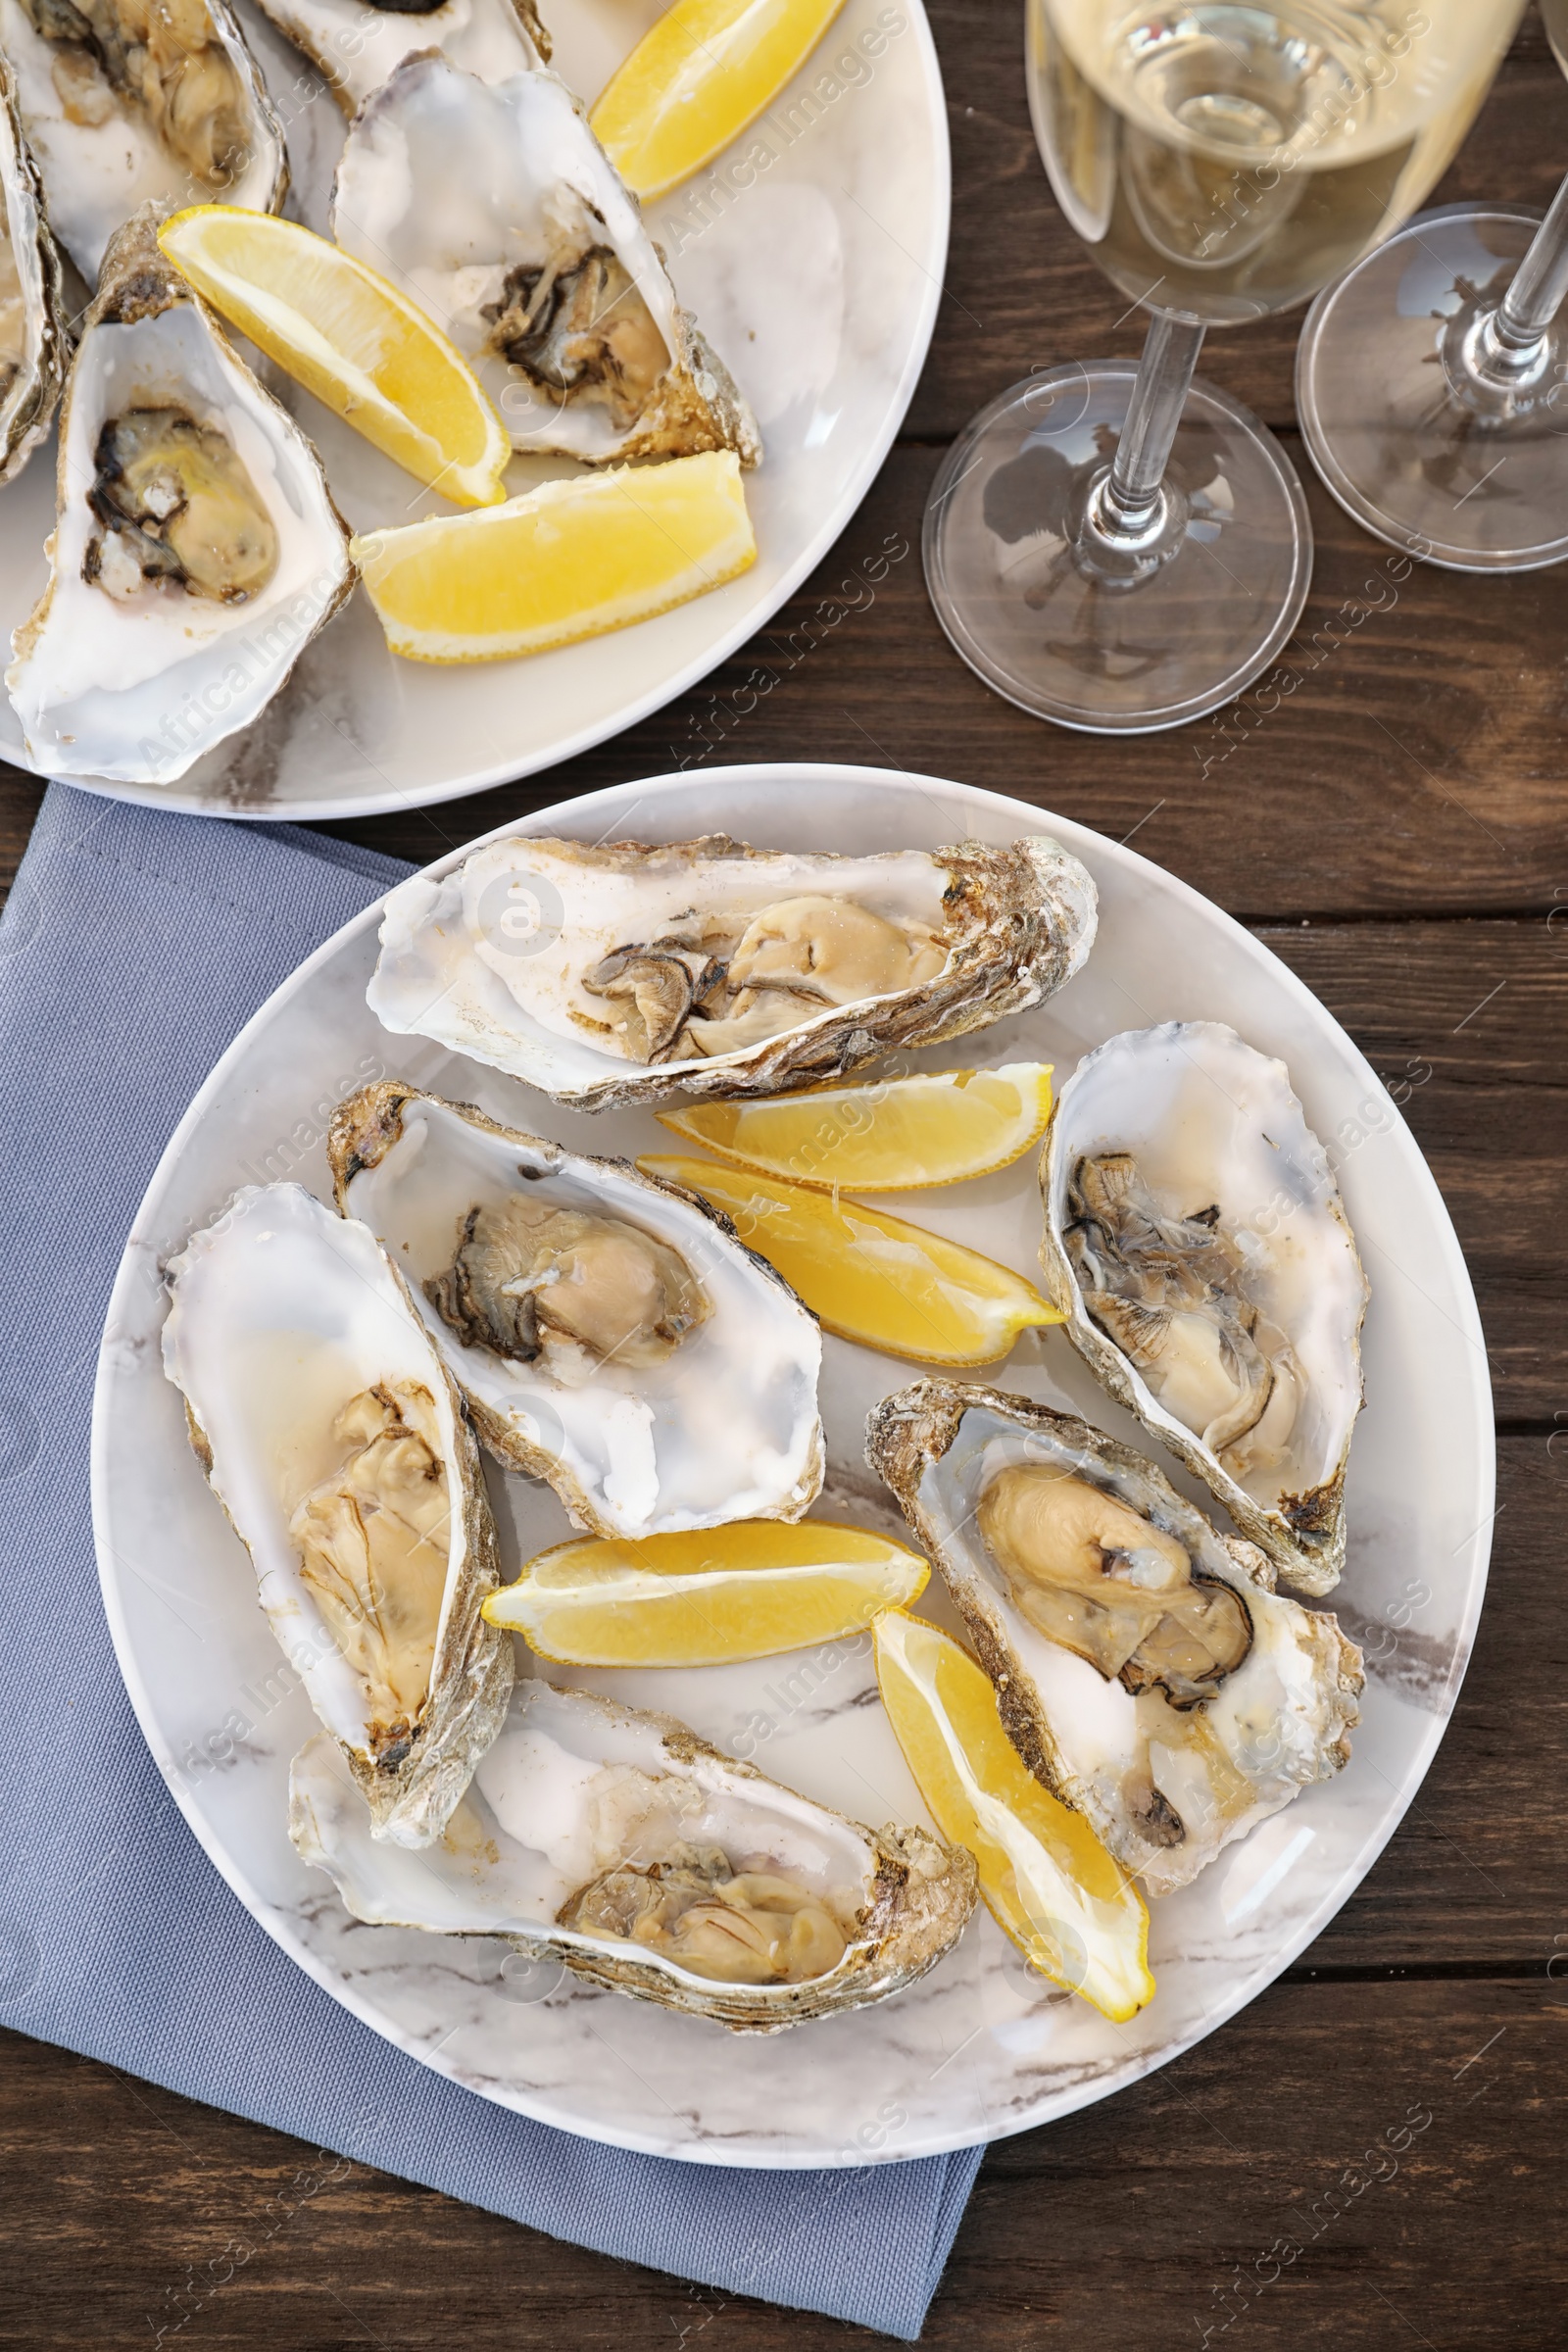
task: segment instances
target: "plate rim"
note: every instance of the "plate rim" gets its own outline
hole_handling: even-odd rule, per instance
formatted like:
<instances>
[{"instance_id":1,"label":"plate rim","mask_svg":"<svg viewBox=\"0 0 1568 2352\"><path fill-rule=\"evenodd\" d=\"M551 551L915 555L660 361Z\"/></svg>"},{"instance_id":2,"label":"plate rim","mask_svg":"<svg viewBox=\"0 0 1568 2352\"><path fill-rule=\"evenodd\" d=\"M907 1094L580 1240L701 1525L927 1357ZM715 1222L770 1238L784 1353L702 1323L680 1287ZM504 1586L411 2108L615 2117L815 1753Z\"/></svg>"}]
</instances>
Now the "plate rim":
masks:
<instances>
[{"instance_id":1,"label":"plate rim","mask_svg":"<svg viewBox=\"0 0 1568 2352\"><path fill-rule=\"evenodd\" d=\"M927 260L913 257L925 283L912 336L883 425L866 446L843 494L760 608L732 624L682 668L670 674L637 701L589 723L537 758L501 761L434 789L427 784L363 796L302 799L270 807L232 805L184 790L179 779L166 786L121 783L101 778L69 777L73 788L114 801L240 822L265 824L340 822L446 805L564 764L635 726L681 698L767 626L805 578L822 563L858 514L901 432L926 364L945 288L951 240L953 189L948 101L925 0L900 0L908 9L931 139L936 217ZM50 772L27 757L4 753L23 771L48 782Z\"/></svg>"},{"instance_id":2,"label":"plate rim","mask_svg":"<svg viewBox=\"0 0 1568 2352\"><path fill-rule=\"evenodd\" d=\"M258 1006L212 1067L166 1144L135 1212L112 1286L94 1377L89 1492L100 1588L119 1671L154 1761L204 1853L264 1933L337 2003L402 2053L489 2103L600 2143L681 2162L768 2171L829 2170L912 2161L984 2145L1059 2121L1116 2094L1186 2054L1270 1988L1360 1887L1416 1799L1455 1711L1487 1593L1495 1518L1496 1450L1490 1361L1469 1269L1446 1201L1425 1155L1385 1085L1341 1022L1299 976L1247 927L1176 873L1081 822L956 779L837 761L756 761L702 768L704 780L722 787L765 775L779 782L840 783L901 796L929 786L1037 832L1050 831L1069 849L1117 865L1131 878L1152 873L1189 908L1240 945L1339 1041L1358 1076L1385 1105L1408 1150L1411 1176L1427 1192L1444 1259L1455 1288L1476 1412L1485 1437L1478 1450L1480 1519L1466 1601L1456 1626L1454 1660L1440 1702L1411 1752L1409 1785L1382 1797L1378 1817L1339 1879L1330 1904L1241 1980L1189 2034L1131 2057L1121 2066L1047 2095L1037 2112L927 2135L922 2144L877 2153L834 2149L740 2152L727 2142L672 2147L647 2133L587 2126L538 2100L474 2082L436 2050L421 2047L299 1941L287 1917L261 1894L189 1799L137 1665L117 1581L108 1461L112 1384L121 1376L114 1336L138 1274L130 1243L208 1114L208 1105L257 1031L358 934L382 917L385 892L318 946ZM606 786L509 820L416 870L419 878L438 878L489 842L585 820L608 799L675 791L694 781L690 770Z\"/></svg>"}]
</instances>

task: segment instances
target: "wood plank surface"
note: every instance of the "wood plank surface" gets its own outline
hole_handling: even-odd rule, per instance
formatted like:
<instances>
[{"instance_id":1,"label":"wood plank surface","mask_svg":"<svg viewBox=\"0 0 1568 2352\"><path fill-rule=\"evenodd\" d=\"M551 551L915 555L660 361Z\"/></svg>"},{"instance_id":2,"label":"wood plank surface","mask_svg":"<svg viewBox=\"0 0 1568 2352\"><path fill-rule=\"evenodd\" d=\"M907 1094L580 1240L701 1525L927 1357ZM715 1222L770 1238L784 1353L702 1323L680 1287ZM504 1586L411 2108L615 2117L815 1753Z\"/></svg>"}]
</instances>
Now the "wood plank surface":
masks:
<instances>
[{"instance_id":1,"label":"wood plank surface","mask_svg":"<svg viewBox=\"0 0 1568 2352\"><path fill-rule=\"evenodd\" d=\"M963 777L1124 838L1250 924L1341 1019L1395 1094L1446 1195L1477 1285L1499 1418L1499 1512L1490 1599L1454 1720L1417 1800L1359 1892L1269 1993L1171 2068L1079 2116L991 2150L925 2333L929 2346L1094 2352L1286 2352L1320 2343L1341 2352L1557 2352L1568 2339L1562 2203L1568 1924L1560 1793L1568 1778L1568 1640L1562 1529L1568 1502L1565 980L1568 963L1568 569L1490 582L1396 564L1318 488L1291 421L1296 315L1211 339L1203 368L1280 429L1306 479L1319 549L1311 601L1275 686L1201 727L1122 743L1046 729L990 695L949 650L926 602L918 557L921 509L947 444L976 408L1036 365L1136 350L1142 329L1061 223L1029 134L1012 0L936 0L956 182L952 257L934 348L899 446L834 553L756 642L670 709L565 767L463 803L340 829L417 861L521 811L634 776L701 762L842 759ZM878 2338L588 2254L57 2050L0 2034L0 2344L50 2347L166 2343L237 2347L642 2345L824 2347ZM1544 206L1568 160L1568 95L1533 12L1439 199L1486 196ZM41 787L0 767L0 882L24 849Z\"/></svg>"}]
</instances>

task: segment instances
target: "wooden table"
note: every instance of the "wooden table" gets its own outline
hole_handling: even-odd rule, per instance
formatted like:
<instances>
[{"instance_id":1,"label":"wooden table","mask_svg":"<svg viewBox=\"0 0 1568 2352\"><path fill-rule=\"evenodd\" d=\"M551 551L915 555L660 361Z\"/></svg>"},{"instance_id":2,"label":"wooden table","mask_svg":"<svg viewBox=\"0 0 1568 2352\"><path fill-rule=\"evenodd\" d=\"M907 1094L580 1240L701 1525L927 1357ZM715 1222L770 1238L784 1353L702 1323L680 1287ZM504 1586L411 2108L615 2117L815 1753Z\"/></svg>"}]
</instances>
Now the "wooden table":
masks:
<instances>
[{"instance_id":1,"label":"wooden table","mask_svg":"<svg viewBox=\"0 0 1568 2352\"><path fill-rule=\"evenodd\" d=\"M1290 392L1296 316L1211 342L1203 367L1281 431L1307 482L1319 551L1308 613L1285 658L1301 682L1284 704L1128 743L1072 737L1032 721L988 693L949 650L927 607L917 551L923 500L944 449L976 407L1037 364L1138 349L1141 326L1067 231L1048 191L1024 109L1018 8L935 0L954 145L956 207L948 300L905 433L841 546L769 630L689 698L567 767L475 800L343 829L416 860L547 802L691 760L846 760L917 768L1004 790L1126 839L1246 921L1316 990L1395 1089L1443 1187L1475 1278L1491 1351L1502 1485L1490 1601L1457 1714L1419 1799L1364 1886L1310 1951L1241 2017L1146 2083L990 2152L925 2333L931 2347L1072 2346L1075 2352L1195 2352L1206 2340L1263 2352L1331 2340L1340 2352L1559 2352L1568 2339L1562 2186L1568 1967L1563 1791L1568 1780L1562 1522L1568 1502L1568 1362L1562 1166L1568 1155L1568 833L1564 821L1568 569L1487 582L1421 568L1394 589L1381 547L1343 518L1298 452ZM355 2165L311 2195L285 2193L313 2150L54 2049L7 2035L0 2083L4 2341L33 2345L144 2344L191 2271L247 2235L256 2254L180 2332L191 2345L840 2345L851 2331L591 2255ZM1568 95L1533 14L1441 196L1546 203L1568 159ZM0 849L12 872L39 797L32 780L0 770ZM1410 2139L1396 2176L1370 2184L1357 2160L1403 2125ZM872 595L840 588L883 548L902 551ZM736 691L756 664L779 681L754 708Z\"/></svg>"}]
</instances>

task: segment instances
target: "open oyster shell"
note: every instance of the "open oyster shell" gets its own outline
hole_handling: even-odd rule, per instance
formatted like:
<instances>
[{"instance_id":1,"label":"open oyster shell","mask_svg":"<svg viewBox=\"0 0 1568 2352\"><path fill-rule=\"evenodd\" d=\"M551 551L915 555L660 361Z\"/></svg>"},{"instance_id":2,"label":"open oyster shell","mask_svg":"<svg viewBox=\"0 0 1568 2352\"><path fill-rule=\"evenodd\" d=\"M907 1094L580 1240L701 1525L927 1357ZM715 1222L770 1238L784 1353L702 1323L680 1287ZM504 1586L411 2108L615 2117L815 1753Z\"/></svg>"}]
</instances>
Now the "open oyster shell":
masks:
<instances>
[{"instance_id":1,"label":"open oyster shell","mask_svg":"<svg viewBox=\"0 0 1568 2352\"><path fill-rule=\"evenodd\" d=\"M816 1394L821 1352L819 1327L779 1274L741 1245L728 1222L699 1200L618 1161L581 1156L399 1083L378 1083L344 1101L332 1119L327 1147L341 1211L368 1224L408 1279L424 1325L465 1396L482 1440L507 1466L547 1479L577 1521L604 1537L652 1535L750 1518L799 1519L821 1490L824 1455Z\"/></svg>"},{"instance_id":2,"label":"open oyster shell","mask_svg":"<svg viewBox=\"0 0 1568 2352\"><path fill-rule=\"evenodd\" d=\"M495 1538L475 1444L457 1395L396 1273L366 1227L339 1219L297 1185L247 1188L170 1263L172 1302L162 1341L166 1373L184 1395L192 1446L257 1571L260 1602L333 1741L368 1838L421 1848L438 1837L504 1718L514 1676L513 1640L481 1619L481 1603L498 1583Z\"/></svg>"},{"instance_id":3,"label":"open oyster shell","mask_svg":"<svg viewBox=\"0 0 1568 2352\"><path fill-rule=\"evenodd\" d=\"M868 1417L867 1460L894 1492L911 1529L938 1564L996 1690L1003 1720L1022 1758L1047 1787L1085 1814L1115 1858L1154 1895L1185 1886L1225 1846L1348 1762L1362 1682L1360 1654L1327 1613L1313 1613L1274 1592L1271 1564L1244 1539L1224 1538L1142 1456L1076 1418L990 1389L924 1380L883 1400Z\"/></svg>"},{"instance_id":4,"label":"open oyster shell","mask_svg":"<svg viewBox=\"0 0 1568 2352\"><path fill-rule=\"evenodd\" d=\"M62 294L60 261L43 213L37 172L21 123L12 70L0 53L0 486L15 476L47 433L61 390L70 348Z\"/></svg>"},{"instance_id":5,"label":"open oyster shell","mask_svg":"<svg viewBox=\"0 0 1568 2352\"><path fill-rule=\"evenodd\" d=\"M92 287L113 234L149 200L172 207L220 202L260 211L280 210L288 187L288 166L281 125L227 0L0 0L0 47L14 68L21 114L39 169L52 233Z\"/></svg>"},{"instance_id":6,"label":"open oyster shell","mask_svg":"<svg viewBox=\"0 0 1568 2352\"><path fill-rule=\"evenodd\" d=\"M1280 1061L1265 1057L1221 1024L1183 1022L1117 1036L1087 1056L1059 1092L1041 1167L1046 1226L1042 1256L1049 1296L1067 1318L1067 1337L1106 1389L1205 1484L1235 1522L1302 1592L1323 1594L1340 1580L1346 1552L1344 1476L1363 1391L1358 1344L1368 1289L1335 1177Z\"/></svg>"},{"instance_id":7,"label":"open oyster shell","mask_svg":"<svg viewBox=\"0 0 1568 2352\"><path fill-rule=\"evenodd\" d=\"M257 0L264 14L319 69L348 117L411 56L437 49L461 69L490 83L549 63L551 40L529 0L435 0L429 5L408 5L406 0Z\"/></svg>"},{"instance_id":8,"label":"open oyster shell","mask_svg":"<svg viewBox=\"0 0 1568 2352\"><path fill-rule=\"evenodd\" d=\"M713 1098L762 1094L839 1076L893 1051L948 1041L1044 1001L1082 967L1096 932L1094 882L1077 859L1043 835L1002 851L977 843L862 857L764 852L717 835L667 845L514 838L488 844L439 881L416 876L388 895L368 1005L390 1032L423 1034L581 1109L657 1102L680 1094Z\"/></svg>"},{"instance_id":9,"label":"open oyster shell","mask_svg":"<svg viewBox=\"0 0 1568 2352\"><path fill-rule=\"evenodd\" d=\"M331 225L341 247L388 276L426 309L474 366L519 451L566 455L592 464L731 449L750 466L762 454L754 416L733 382L684 311L637 206L590 128L584 107L555 74L534 71L493 85L437 55L412 56L366 101L351 127L335 178Z\"/></svg>"},{"instance_id":10,"label":"open oyster shell","mask_svg":"<svg viewBox=\"0 0 1568 2352\"><path fill-rule=\"evenodd\" d=\"M330 1874L355 1918L440 1933L500 1936L597 1984L741 2031L768 2032L884 1998L920 1977L956 1941L976 1899L973 1858L916 1827L869 1831L718 1752L673 1719L535 1680L518 1684L507 1723L439 1844L408 1856L371 1843L361 1803L330 1741L316 1740L293 1762L290 1833L303 1857Z\"/></svg>"},{"instance_id":11,"label":"open oyster shell","mask_svg":"<svg viewBox=\"0 0 1568 2352\"><path fill-rule=\"evenodd\" d=\"M283 685L300 654L353 590L347 536L315 451L297 424L237 357L216 318L158 249L159 207L149 205L114 238L67 385L60 439L57 526L48 544L52 574L40 602L13 638L16 658L5 678L30 753L45 773L145 783L172 782L217 742L249 724Z\"/></svg>"}]
</instances>

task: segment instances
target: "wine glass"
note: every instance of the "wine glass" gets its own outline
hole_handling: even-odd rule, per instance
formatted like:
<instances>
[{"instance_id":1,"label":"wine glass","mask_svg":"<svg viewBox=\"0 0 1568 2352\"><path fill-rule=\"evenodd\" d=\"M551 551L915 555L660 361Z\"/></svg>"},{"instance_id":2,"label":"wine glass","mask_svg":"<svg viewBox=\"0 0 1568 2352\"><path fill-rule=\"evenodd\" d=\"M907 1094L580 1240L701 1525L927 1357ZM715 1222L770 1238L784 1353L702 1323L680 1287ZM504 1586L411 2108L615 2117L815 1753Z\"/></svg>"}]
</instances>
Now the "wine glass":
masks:
<instances>
[{"instance_id":1,"label":"wine glass","mask_svg":"<svg viewBox=\"0 0 1568 2352\"><path fill-rule=\"evenodd\" d=\"M1440 565L1466 570L1524 571L1562 561L1568 553L1568 191L1566 180L1545 218L1517 207L1457 205L1423 214L1320 296L1308 318L1298 353L1298 408L1309 454L1331 492L1357 520L1389 542ZM1568 0L1543 0L1543 13L1557 60L1568 74Z\"/></svg>"},{"instance_id":2,"label":"wine glass","mask_svg":"<svg viewBox=\"0 0 1568 2352\"><path fill-rule=\"evenodd\" d=\"M925 517L924 560L932 603L953 644L987 682L1026 710L1092 731L1143 732L1191 720L1234 698L1285 646L1299 614L1311 571L1311 532L1300 485L1279 443L1237 400L1192 378L1206 328L1240 323L1303 301L1398 226L1429 192L1468 125L1524 8L1518 0L1027 0L1027 73L1035 133L1062 213L1116 286L1152 313L1142 362L1073 363L1041 370L993 401L960 435L935 481Z\"/></svg>"}]
</instances>

